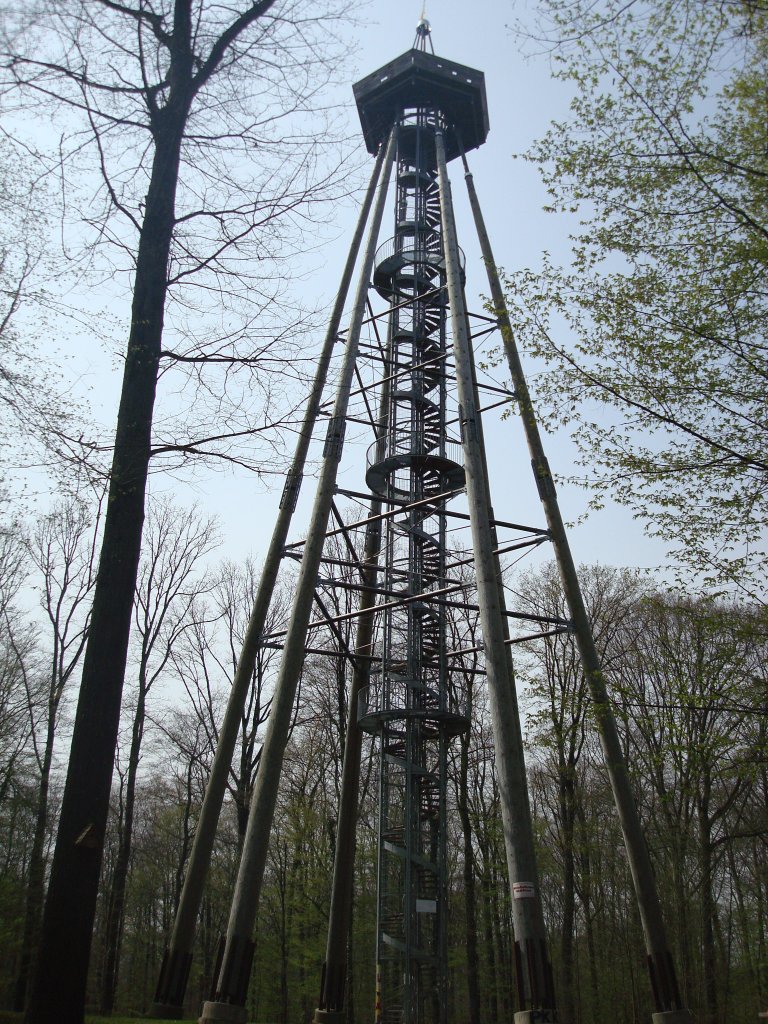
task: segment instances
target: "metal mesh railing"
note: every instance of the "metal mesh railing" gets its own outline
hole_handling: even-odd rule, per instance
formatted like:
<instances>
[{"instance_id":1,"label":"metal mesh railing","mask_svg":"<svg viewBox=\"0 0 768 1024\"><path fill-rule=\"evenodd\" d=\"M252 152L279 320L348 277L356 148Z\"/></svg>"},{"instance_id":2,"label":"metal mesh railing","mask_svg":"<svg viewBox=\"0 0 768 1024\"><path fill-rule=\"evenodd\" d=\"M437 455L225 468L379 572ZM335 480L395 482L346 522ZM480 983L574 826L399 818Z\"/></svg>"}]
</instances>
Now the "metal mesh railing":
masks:
<instances>
[{"instance_id":1,"label":"metal mesh railing","mask_svg":"<svg viewBox=\"0 0 768 1024\"><path fill-rule=\"evenodd\" d=\"M359 695L358 713L359 719L374 717L392 717L413 715L436 718L446 716L465 717L467 712L466 701L457 691L414 685L414 681L402 677L387 675L382 675L371 679L370 684L362 689Z\"/></svg>"},{"instance_id":2,"label":"metal mesh railing","mask_svg":"<svg viewBox=\"0 0 768 1024\"><path fill-rule=\"evenodd\" d=\"M375 264L377 268L385 261L396 255L402 258L404 262L416 264L422 262L434 266L442 263L443 259L442 238L435 234L426 237L417 244L403 244L406 239L401 235L391 238L383 243L377 250L375 256ZM461 270L465 270L465 253L459 248L459 258Z\"/></svg>"},{"instance_id":3,"label":"metal mesh railing","mask_svg":"<svg viewBox=\"0 0 768 1024\"><path fill-rule=\"evenodd\" d=\"M463 465L463 451L460 441L453 439L445 439L442 446L443 451L437 451L436 447L426 440L422 432L408 429L394 430L383 439L383 444L379 441L374 442L368 449L366 458L367 469L386 460L402 456L421 456L438 455L458 465Z\"/></svg>"}]
</instances>

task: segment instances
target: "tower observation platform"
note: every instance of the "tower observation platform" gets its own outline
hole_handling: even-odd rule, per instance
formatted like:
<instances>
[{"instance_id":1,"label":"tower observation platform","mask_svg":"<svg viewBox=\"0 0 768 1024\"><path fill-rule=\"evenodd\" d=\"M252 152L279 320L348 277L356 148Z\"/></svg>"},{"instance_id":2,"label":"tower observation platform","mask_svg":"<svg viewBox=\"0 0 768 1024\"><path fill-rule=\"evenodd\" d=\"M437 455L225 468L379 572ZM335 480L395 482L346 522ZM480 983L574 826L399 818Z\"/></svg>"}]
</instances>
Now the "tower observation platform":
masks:
<instances>
[{"instance_id":1,"label":"tower observation platform","mask_svg":"<svg viewBox=\"0 0 768 1024\"><path fill-rule=\"evenodd\" d=\"M362 126L364 140L369 153L375 154L388 137L393 125L405 110L419 108L440 111L446 122L446 158L449 162L465 152L479 147L485 142L489 131L489 122L484 75L481 71L453 62L418 49L412 49L359 81L352 87ZM407 147L407 137L403 141L403 148Z\"/></svg>"}]
</instances>

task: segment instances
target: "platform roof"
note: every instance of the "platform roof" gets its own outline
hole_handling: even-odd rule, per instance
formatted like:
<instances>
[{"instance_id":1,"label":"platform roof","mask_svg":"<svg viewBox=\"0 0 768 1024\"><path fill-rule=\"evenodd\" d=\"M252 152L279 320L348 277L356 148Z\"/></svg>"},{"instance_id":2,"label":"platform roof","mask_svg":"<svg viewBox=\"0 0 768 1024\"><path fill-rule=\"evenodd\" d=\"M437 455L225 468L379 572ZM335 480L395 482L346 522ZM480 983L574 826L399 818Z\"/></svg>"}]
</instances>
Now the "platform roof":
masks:
<instances>
[{"instance_id":1,"label":"platform roof","mask_svg":"<svg viewBox=\"0 0 768 1024\"><path fill-rule=\"evenodd\" d=\"M417 49L412 49L356 83L353 90L361 121L365 143L369 152L375 154L380 144L387 138L392 125L403 110L424 107L440 110L449 124L446 147L448 160L460 155L462 146L465 151L480 147L487 137L489 126L484 77L482 72Z\"/></svg>"}]
</instances>

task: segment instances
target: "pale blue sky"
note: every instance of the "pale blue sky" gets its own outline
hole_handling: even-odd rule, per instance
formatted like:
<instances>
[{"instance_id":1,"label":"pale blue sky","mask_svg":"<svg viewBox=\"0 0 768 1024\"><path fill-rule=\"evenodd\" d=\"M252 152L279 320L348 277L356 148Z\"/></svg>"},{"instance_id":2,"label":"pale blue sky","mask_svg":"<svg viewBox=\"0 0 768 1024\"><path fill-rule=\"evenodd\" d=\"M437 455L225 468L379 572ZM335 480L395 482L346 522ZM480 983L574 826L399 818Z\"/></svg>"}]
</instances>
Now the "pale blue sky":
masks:
<instances>
[{"instance_id":1,"label":"pale blue sky","mask_svg":"<svg viewBox=\"0 0 768 1024\"><path fill-rule=\"evenodd\" d=\"M510 271L537 264L544 249L556 259L567 259L567 223L541 211L547 199L535 168L515 155L522 154L553 119L567 117L569 90L552 78L549 58L529 42L527 59L521 53L522 41L511 27L518 21L533 28L536 0L490 0L470 6L463 0L428 0L425 11L431 23L436 53L485 72L491 129L486 144L469 156L498 264ZM121 373L120 357L130 313L124 298L111 298L112 285L105 280L96 291L73 297L85 312L81 337L60 340L59 347L74 354L68 368L76 376L73 393L89 391L95 413L109 435L114 428ZM263 552L270 537L282 483L268 491L244 471L198 475L192 488L171 477L153 476L154 491L176 492L181 502L197 501L221 519L226 556L237 560ZM350 137L356 137L359 127L351 84L410 48L422 8L421 0L372 0L360 11L358 24L348 29L355 57L347 80L331 98L342 104ZM487 418L486 431L493 497L497 517L539 526L544 524L520 427L513 419L501 424L495 414ZM664 562L663 544L645 538L643 527L625 510L610 507L571 530L571 540L576 561L652 567ZM357 213L352 200L336 209L327 239L302 267L301 295L309 305L331 305ZM460 165L451 165L460 241L468 260L467 292L470 309L480 311L487 286L468 210ZM344 456L343 485L361 489L367 440L356 451L351 437ZM564 436L547 441L549 459L555 474L569 475L575 454ZM587 504L584 492L572 486L560 486L560 498L566 519L579 519ZM313 492L310 478L306 480L291 535L298 538L307 521ZM89 306L92 320L98 317L99 331L112 337L112 343L100 344L88 326ZM356 165L372 165L360 142ZM381 241L393 233L385 220ZM51 131L51 126L38 125L39 132Z\"/></svg>"},{"instance_id":2,"label":"pale blue sky","mask_svg":"<svg viewBox=\"0 0 768 1024\"><path fill-rule=\"evenodd\" d=\"M552 119L566 117L569 100L568 88L553 80L547 55L522 57L520 40L511 27L518 20L531 25L535 2L501 0L475 5L475 12L462 0L432 0L426 5L436 53L485 72L491 130L484 147L468 155L498 263L509 270L537 264L544 249L557 258L567 258L567 223L541 211L547 197L534 167L514 156L523 153ZM502 423L494 413L487 418L486 433L493 496L497 517L536 526L544 525L521 430L513 420ZM645 536L642 526L624 508L608 507L572 529L571 542L576 562L599 562L617 565L656 567L664 562L664 545ZM354 131L358 124L350 84L411 47L422 4L413 0L371 0L355 33L358 41L355 69L348 86L348 114ZM263 548L268 540L280 492L262 493L247 478L227 477L201 489L223 519L230 557ZM334 295L355 216L355 209L340 207L335 227L336 241L326 246L315 270L305 282L306 291L329 303ZM450 165L461 245L466 250L469 270L467 292L470 308L480 311L487 285L472 227L459 164ZM555 474L571 473L574 453L565 436L547 440L548 456ZM352 440L347 442L342 477L345 487L360 488L366 444L355 454ZM559 493L564 514L569 521L580 518L588 499L578 487L561 485ZM313 489L309 478L304 485L293 532L297 536L308 518ZM535 557L551 557L547 545ZM385 221L381 240L392 234Z\"/></svg>"}]
</instances>

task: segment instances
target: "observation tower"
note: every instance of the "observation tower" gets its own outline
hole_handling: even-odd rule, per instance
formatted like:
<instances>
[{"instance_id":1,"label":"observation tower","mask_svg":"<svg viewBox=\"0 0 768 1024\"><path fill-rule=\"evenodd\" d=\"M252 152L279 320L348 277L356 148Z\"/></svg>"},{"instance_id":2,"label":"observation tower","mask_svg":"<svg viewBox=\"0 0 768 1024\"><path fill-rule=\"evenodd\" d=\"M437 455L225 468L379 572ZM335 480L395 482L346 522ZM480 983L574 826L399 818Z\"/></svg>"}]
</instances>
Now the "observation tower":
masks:
<instances>
[{"instance_id":1,"label":"observation tower","mask_svg":"<svg viewBox=\"0 0 768 1024\"><path fill-rule=\"evenodd\" d=\"M398 511L384 521L380 581L387 600L380 615L381 655L359 697L359 726L376 737L379 777L376 1007L383 1023L447 1021L447 878L446 849L448 748L452 738L469 727L461 689L454 684L448 658L447 619L456 607L440 596L453 591L456 573L448 570L447 507L466 485L457 409L449 409L449 392L454 390L449 364L449 306L445 233L439 180L438 149L443 147L443 161L458 157L464 143L473 149L483 143L489 131L483 74L414 48L353 87L367 147L374 154L392 138L394 146L394 234L375 251L373 289L390 305L386 367L392 383L381 393L386 429L368 450L366 484L386 508ZM464 254L457 248L456 285L464 286ZM419 39L426 42L428 26L421 22Z\"/></svg>"},{"instance_id":2,"label":"observation tower","mask_svg":"<svg viewBox=\"0 0 768 1024\"><path fill-rule=\"evenodd\" d=\"M267 643L283 647L230 916L201 1024L244 1024L259 900L283 759L304 658L330 654L316 638L326 629L346 673L348 713L327 946L315 1024L344 1023L347 963L363 733L373 736L378 784L376 961L374 997L364 1016L377 1024L448 1024L449 1014L447 927L447 772L451 745L469 726L461 660L479 651L488 692L512 907L517 1024L557 1021L555 994L545 931L511 653L512 644L570 629L577 639L627 851L646 943L657 1024L688 1024L664 930L656 889L603 676L471 173L466 154L484 144L490 129L483 72L435 56L429 23L422 17L411 49L353 86L365 144L376 159L317 366L226 713L172 935L161 972L152 1015L180 1017L188 977L195 923L238 727L258 646ZM528 527L496 517L491 500L482 421L483 403L513 402L520 416L546 526ZM505 607L500 556L551 542L571 615L568 620L519 614ZM465 257L458 243L448 165L461 161L495 315L469 315L465 298ZM321 463L306 541L286 543L314 430L325 421ZM508 392L477 381L473 343L491 330L500 332L512 384ZM264 624L281 562L286 555L298 562L291 615L284 634L265 636ZM355 444L359 449L360 489L341 487L338 469ZM478 612L482 642L471 649L457 638L456 620ZM330 361L341 350L335 396L324 397ZM463 555L451 548L448 538L458 524L470 531ZM355 522L345 519L336 503L340 496L365 508ZM329 597L354 596L352 612L335 613ZM355 268L359 274L345 331L341 326ZM525 635L508 627L516 619L528 620ZM351 620L355 627L351 643L341 628ZM369 430L367 447L350 436Z\"/></svg>"}]
</instances>

